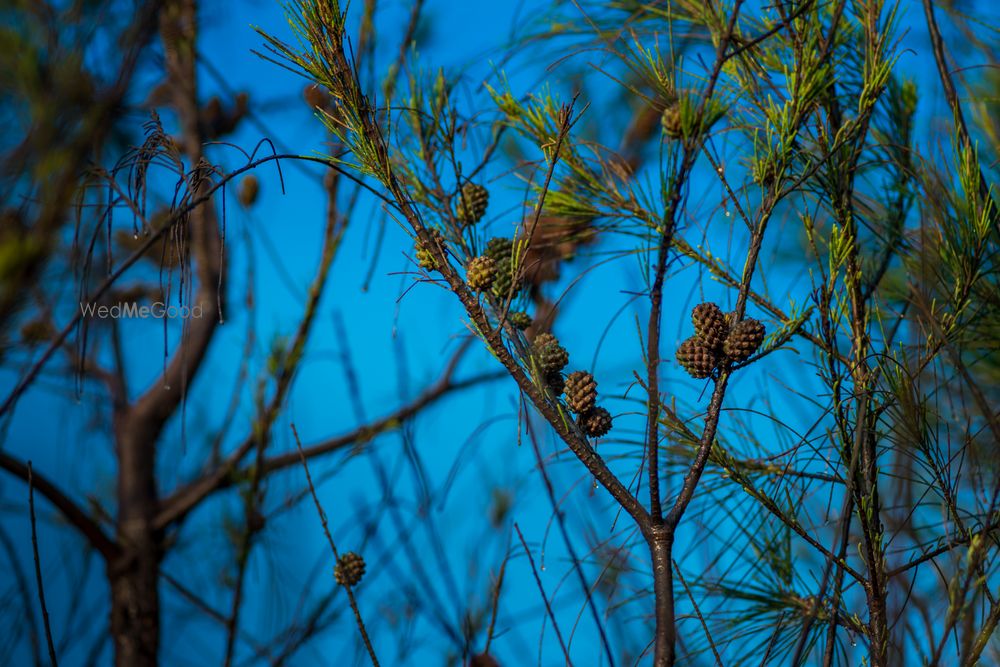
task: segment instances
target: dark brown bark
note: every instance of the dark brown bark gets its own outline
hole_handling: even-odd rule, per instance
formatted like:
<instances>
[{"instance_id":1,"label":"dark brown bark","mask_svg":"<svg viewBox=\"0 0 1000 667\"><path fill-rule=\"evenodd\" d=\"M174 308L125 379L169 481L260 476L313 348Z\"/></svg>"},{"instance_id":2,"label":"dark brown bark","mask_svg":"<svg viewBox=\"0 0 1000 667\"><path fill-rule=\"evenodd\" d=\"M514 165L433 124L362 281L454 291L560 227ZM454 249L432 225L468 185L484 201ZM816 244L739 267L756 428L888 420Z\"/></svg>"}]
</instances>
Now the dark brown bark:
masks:
<instances>
[{"instance_id":1,"label":"dark brown bark","mask_svg":"<svg viewBox=\"0 0 1000 667\"><path fill-rule=\"evenodd\" d=\"M676 656L675 646L676 640L672 562L673 529L659 525L652 528L646 538L650 549L654 586L656 632L653 664L657 667L669 667L675 664Z\"/></svg>"},{"instance_id":2,"label":"dark brown bark","mask_svg":"<svg viewBox=\"0 0 1000 667\"><path fill-rule=\"evenodd\" d=\"M157 503L155 476L155 441L157 434L126 417L116 423L119 465L118 484L119 509L117 523L117 541L121 548L121 555L108 563L108 576L111 587L111 627L116 666L156 665L158 661L159 637L159 570L162 554L160 534L153 529Z\"/></svg>"}]
</instances>

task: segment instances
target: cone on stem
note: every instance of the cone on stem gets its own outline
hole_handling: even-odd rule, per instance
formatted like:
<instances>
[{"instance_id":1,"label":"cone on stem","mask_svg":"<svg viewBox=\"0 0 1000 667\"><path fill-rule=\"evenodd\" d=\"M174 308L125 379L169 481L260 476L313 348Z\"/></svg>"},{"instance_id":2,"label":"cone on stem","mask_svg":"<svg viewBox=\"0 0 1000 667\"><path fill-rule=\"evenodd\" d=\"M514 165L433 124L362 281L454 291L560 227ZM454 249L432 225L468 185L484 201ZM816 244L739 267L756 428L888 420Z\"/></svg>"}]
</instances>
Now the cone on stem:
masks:
<instances>
[{"instance_id":1,"label":"cone on stem","mask_svg":"<svg viewBox=\"0 0 1000 667\"><path fill-rule=\"evenodd\" d=\"M585 371L575 371L566 378L565 389L567 405L572 412L579 414L587 413L595 407L597 396L597 384L592 374Z\"/></svg>"},{"instance_id":2,"label":"cone on stem","mask_svg":"<svg viewBox=\"0 0 1000 667\"><path fill-rule=\"evenodd\" d=\"M746 319L735 324L731 329L723 345L723 350L729 361L740 362L745 360L758 350L765 336L765 328L762 323L755 319Z\"/></svg>"},{"instance_id":3,"label":"cone on stem","mask_svg":"<svg viewBox=\"0 0 1000 667\"><path fill-rule=\"evenodd\" d=\"M546 333L542 333L537 336L533 344L533 353L539 365L546 373L550 373L560 371L568 364L569 358L568 352L561 346L556 338L552 334Z\"/></svg>"},{"instance_id":4,"label":"cone on stem","mask_svg":"<svg viewBox=\"0 0 1000 667\"><path fill-rule=\"evenodd\" d=\"M464 185L460 191L456 208L456 218L462 225L472 225L482 219L485 214L489 201L489 192L484 186L469 182Z\"/></svg>"},{"instance_id":5,"label":"cone on stem","mask_svg":"<svg viewBox=\"0 0 1000 667\"><path fill-rule=\"evenodd\" d=\"M726 316L717 304L709 302L697 304L692 311L691 318L697 337L710 349L716 352L721 349L729 330Z\"/></svg>"},{"instance_id":6,"label":"cone on stem","mask_svg":"<svg viewBox=\"0 0 1000 667\"><path fill-rule=\"evenodd\" d=\"M468 286L473 290L480 292L488 290L493 284L496 276L497 270L496 262L492 258L482 255L472 259L466 267L466 278Z\"/></svg>"},{"instance_id":7,"label":"cone on stem","mask_svg":"<svg viewBox=\"0 0 1000 667\"><path fill-rule=\"evenodd\" d=\"M361 555L354 552L346 552L340 556L335 566L334 571L335 580L342 586L355 586L360 582L365 573L366 567L365 561Z\"/></svg>"},{"instance_id":8,"label":"cone on stem","mask_svg":"<svg viewBox=\"0 0 1000 667\"><path fill-rule=\"evenodd\" d=\"M681 343L676 352L676 358L683 368L695 379L702 379L710 377L720 361L719 355L697 336L692 336Z\"/></svg>"},{"instance_id":9,"label":"cone on stem","mask_svg":"<svg viewBox=\"0 0 1000 667\"><path fill-rule=\"evenodd\" d=\"M578 417L578 423L583 431L590 437L601 437L607 434L610 430L612 426L612 418L610 412L602 407L596 407Z\"/></svg>"}]
</instances>

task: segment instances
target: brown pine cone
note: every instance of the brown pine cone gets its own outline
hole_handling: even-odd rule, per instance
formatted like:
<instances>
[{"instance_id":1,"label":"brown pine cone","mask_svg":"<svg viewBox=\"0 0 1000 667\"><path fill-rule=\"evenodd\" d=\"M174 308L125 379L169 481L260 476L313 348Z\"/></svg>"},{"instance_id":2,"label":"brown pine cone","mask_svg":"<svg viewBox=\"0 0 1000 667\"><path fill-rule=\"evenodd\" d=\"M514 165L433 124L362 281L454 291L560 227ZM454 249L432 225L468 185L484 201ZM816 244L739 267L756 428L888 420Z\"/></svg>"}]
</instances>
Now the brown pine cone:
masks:
<instances>
[{"instance_id":1,"label":"brown pine cone","mask_svg":"<svg viewBox=\"0 0 1000 667\"><path fill-rule=\"evenodd\" d=\"M681 366L693 377L697 379L709 378L719 363L719 356L700 339L696 336L692 336L681 343L676 352L676 357Z\"/></svg>"},{"instance_id":2,"label":"brown pine cone","mask_svg":"<svg viewBox=\"0 0 1000 667\"><path fill-rule=\"evenodd\" d=\"M460 191L456 208L456 219L464 225L472 225L482 219L488 206L489 198L489 192L484 186L469 182L464 185Z\"/></svg>"},{"instance_id":3,"label":"brown pine cone","mask_svg":"<svg viewBox=\"0 0 1000 667\"><path fill-rule=\"evenodd\" d=\"M566 378L565 388L567 405L572 412L580 414L587 413L595 407L597 396L597 384L592 374L585 371L575 371Z\"/></svg>"},{"instance_id":4,"label":"brown pine cone","mask_svg":"<svg viewBox=\"0 0 1000 667\"><path fill-rule=\"evenodd\" d=\"M238 190L238 199L241 205L245 207L250 207L256 202L259 192L259 180L255 175L251 174L241 180Z\"/></svg>"},{"instance_id":5,"label":"brown pine cone","mask_svg":"<svg viewBox=\"0 0 1000 667\"><path fill-rule=\"evenodd\" d=\"M546 373L550 373L560 371L568 364L569 358L568 352L561 346L556 338L552 334L544 333L536 336L533 346L533 351L539 365Z\"/></svg>"},{"instance_id":6,"label":"brown pine cone","mask_svg":"<svg viewBox=\"0 0 1000 667\"><path fill-rule=\"evenodd\" d=\"M360 582L365 573L366 567L365 562L362 556L354 552L346 552L340 556L334 569L334 574L336 582L343 586L355 586Z\"/></svg>"},{"instance_id":7,"label":"brown pine cone","mask_svg":"<svg viewBox=\"0 0 1000 667\"><path fill-rule=\"evenodd\" d=\"M759 349L765 335L765 328L762 323L754 319L747 319L734 324L723 346L723 351L730 361L737 362L743 361L748 358Z\"/></svg>"},{"instance_id":8,"label":"brown pine cone","mask_svg":"<svg viewBox=\"0 0 1000 667\"><path fill-rule=\"evenodd\" d=\"M610 413L603 407L596 407L578 417L578 423L583 431L590 437L601 437L607 434L610 430L612 426L612 418Z\"/></svg>"},{"instance_id":9,"label":"brown pine cone","mask_svg":"<svg viewBox=\"0 0 1000 667\"><path fill-rule=\"evenodd\" d=\"M490 289L495 279L497 272L497 266L495 260L484 255L471 259L466 268L466 277L468 285L472 290L480 292Z\"/></svg>"},{"instance_id":10,"label":"brown pine cone","mask_svg":"<svg viewBox=\"0 0 1000 667\"><path fill-rule=\"evenodd\" d=\"M714 351L720 351L729 331L726 315L715 303L706 302L697 305L692 311L691 319L697 336L706 346Z\"/></svg>"},{"instance_id":11,"label":"brown pine cone","mask_svg":"<svg viewBox=\"0 0 1000 667\"><path fill-rule=\"evenodd\" d=\"M532 325L533 321L530 315L523 311L513 311L508 314L508 320L512 326L519 330L524 331Z\"/></svg>"}]
</instances>

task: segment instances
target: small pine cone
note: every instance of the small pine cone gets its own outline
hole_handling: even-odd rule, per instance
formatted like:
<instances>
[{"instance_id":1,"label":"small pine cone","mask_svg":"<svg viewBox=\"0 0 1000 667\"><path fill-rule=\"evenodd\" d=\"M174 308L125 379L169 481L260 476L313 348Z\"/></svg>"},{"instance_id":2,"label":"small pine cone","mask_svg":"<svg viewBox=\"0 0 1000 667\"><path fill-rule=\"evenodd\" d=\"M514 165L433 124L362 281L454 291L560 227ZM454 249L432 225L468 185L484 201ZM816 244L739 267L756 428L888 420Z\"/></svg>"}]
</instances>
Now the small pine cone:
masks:
<instances>
[{"instance_id":1,"label":"small pine cone","mask_svg":"<svg viewBox=\"0 0 1000 667\"><path fill-rule=\"evenodd\" d=\"M612 418L610 413L603 407L596 407L582 414L578 418L578 423L584 432L590 437L601 437L607 434L610 430L612 426Z\"/></svg>"},{"instance_id":2,"label":"small pine cone","mask_svg":"<svg viewBox=\"0 0 1000 667\"><path fill-rule=\"evenodd\" d=\"M502 301L506 299L508 295L520 290L520 281L515 282L512 267L513 242L510 238L494 237L488 241L484 254L497 262L497 275L492 288L493 295L497 300Z\"/></svg>"},{"instance_id":3,"label":"small pine cone","mask_svg":"<svg viewBox=\"0 0 1000 667\"><path fill-rule=\"evenodd\" d=\"M693 377L697 379L708 378L719 364L719 358L717 354L696 336L692 336L681 343L676 352L676 357L681 366Z\"/></svg>"},{"instance_id":4,"label":"small pine cone","mask_svg":"<svg viewBox=\"0 0 1000 667\"><path fill-rule=\"evenodd\" d=\"M556 370L545 374L546 383L556 397L562 395L566 386L566 380L560 371Z\"/></svg>"},{"instance_id":5,"label":"small pine cone","mask_svg":"<svg viewBox=\"0 0 1000 667\"><path fill-rule=\"evenodd\" d=\"M476 224L485 214L489 200L489 191L481 185L469 182L463 186L459 194L459 199L456 209L456 217L461 224L468 225Z\"/></svg>"},{"instance_id":6,"label":"small pine cone","mask_svg":"<svg viewBox=\"0 0 1000 667\"><path fill-rule=\"evenodd\" d=\"M765 336L765 328L762 323L754 319L748 319L739 322L733 326L731 331L725 341L723 351L730 361L737 362L745 360L758 350Z\"/></svg>"},{"instance_id":7,"label":"small pine cone","mask_svg":"<svg viewBox=\"0 0 1000 667\"><path fill-rule=\"evenodd\" d=\"M555 336L547 332L543 332L536 335L532 341L532 345L535 351L537 351L552 343L559 343Z\"/></svg>"},{"instance_id":8,"label":"small pine cone","mask_svg":"<svg viewBox=\"0 0 1000 667\"><path fill-rule=\"evenodd\" d=\"M592 374L585 371L575 371L567 376L565 389L568 408L574 413L583 414L595 408L597 396L597 385Z\"/></svg>"},{"instance_id":9,"label":"small pine cone","mask_svg":"<svg viewBox=\"0 0 1000 667\"><path fill-rule=\"evenodd\" d=\"M676 139L682 137L681 109L678 102L673 102L664 109L661 118L661 122L664 134L671 139Z\"/></svg>"},{"instance_id":10,"label":"small pine cone","mask_svg":"<svg viewBox=\"0 0 1000 667\"><path fill-rule=\"evenodd\" d=\"M494 282L497 272L497 265L496 261L489 257L482 255L472 259L468 264L466 268L466 276L468 285L472 290L481 292L490 289Z\"/></svg>"},{"instance_id":11,"label":"small pine cone","mask_svg":"<svg viewBox=\"0 0 1000 667\"><path fill-rule=\"evenodd\" d=\"M501 237L493 237L487 243L486 248L483 254L492 258L499 264L506 262L509 263L513 253L513 240Z\"/></svg>"},{"instance_id":12,"label":"small pine cone","mask_svg":"<svg viewBox=\"0 0 1000 667\"><path fill-rule=\"evenodd\" d=\"M546 372L549 373L560 371L568 364L569 358L568 352L560 345L555 337L550 334L541 334L534 340L534 352L540 367Z\"/></svg>"},{"instance_id":13,"label":"small pine cone","mask_svg":"<svg viewBox=\"0 0 1000 667\"><path fill-rule=\"evenodd\" d=\"M532 325L533 321L530 315L523 311L513 311L508 314L508 320L512 326L522 331L524 331Z\"/></svg>"},{"instance_id":14,"label":"small pine cone","mask_svg":"<svg viewBox=\"0 0 1000 667\"><path fill-rule=\"evenodd\" d=\"M418 240L416 248L416 257L419 266L428 271L438 270L438 263L430 248ZM429 228L427 231L437 242L443 246L443 238L441 234L437 229Z\"/></svg>"},{"instance_id":15,"label":"small pine cone","mask_svg":"<svg viewBox=\"0 0 1000 667\"><path fill-rule=\"evenodd\" d=\"M521 281L515 281L509 263L498 264L497 275L492 287L492 291L493 295L499 302L503 302L507 299L508 295L515 296L520 289L521 285Z\"/></svg>"},{"instance_id":16,"label":"small pine cone","mask_svg":"<svg viewBox=\"0 0 1000 667\"><path fill-rule=\"evenodd\" d=\"M707 347L715 351L720 350L728 334L729 328L726 315L715 303L700 303L692 311L691 319L697 336Z\"/></svg>"},{"instance_id":17,"label":"small pine cone","mask_svg":"<svg viewBox=\"0 0 1000 667\"><path fill-rule=\"evenodd\" d=\"M238 191L238 199L241 205L247 208L251 206L256 202L259 192L259 180L255 175L251 174L241 180Z\"/></svg>"},{"instance_id":18,"label":"small pine cone","mask_svg":"<svg viewBox=\"0 0 1000 667\"><path fill-rule=\"evenodd\" d=\"M334 574L336 582L343 586L355 586L360 582L365 573L366 567L365 562L362 556L354 552L347 552L340 556L334 569Z\"/></svg>"}]
</instances>

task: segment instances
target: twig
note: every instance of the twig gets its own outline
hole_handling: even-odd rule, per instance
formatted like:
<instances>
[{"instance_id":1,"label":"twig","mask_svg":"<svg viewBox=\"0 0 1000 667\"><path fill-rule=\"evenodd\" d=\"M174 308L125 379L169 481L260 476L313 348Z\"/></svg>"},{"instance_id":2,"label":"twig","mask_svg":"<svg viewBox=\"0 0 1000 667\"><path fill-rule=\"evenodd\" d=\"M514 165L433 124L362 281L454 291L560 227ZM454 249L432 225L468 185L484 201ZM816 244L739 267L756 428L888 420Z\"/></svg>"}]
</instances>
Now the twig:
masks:
<instances>
[{"instance_id":1,"label":"twig","mask_svg":"<svg viewBox=\"0 0 1000 667\"><path fill-rule=\"evenodd\" d=\"M88 541L107 562L117 556L119 548L113 540L106 535L98 523L91 518L57 486L43 476L35 474L30 467L7 453L0 450L0 467L17 477L26 481L39 490Z\"/></svg>"},{"instance_id":2,"label":"twig","mask_svg":"<svg viewBox=\"0 0 1000 667\"><path fill-rule=\"evenodd\" d=\"M933 51L946 99L952 111L962 145L967 150L972 150L973 146L964 117L958 95L948 68L944 43L935 16L931 0L922 0ZM983 201L983 206L992 212L991 218L996 225L998 215L993 205L989 186L981 170L978 170L979 182L979 194Z\"/></svg>"},{"instance_id":3,"label":"twig","mask_svg":"<svg viewBox=\"0 0 1000 667\"><path fill-rule=\"evenodd\" d=\"M57 667L58 663L54 645L44 591L37 538L36 521L34 502L34 484L31 461L27 462L27 477L29 493L29 508L34 565L39 599L48 651L52 667Z\"/></svg>"},{"instance_id":4,"label":"twig","mask_svg":"<svg viewBox=\"0 0 1000 667\"><path fill-rule=\"evenodd\" d=\"M565 521L556 499L554 489L539 448L536 435L530 419L527 422L528 432L536 459L555 518L575 572L579 580L587 605L591 612L609 663L612 667L615 664L613 654L590 588L584 575L582 567L573 547L565 525Z\"/></svg>"},{"instance_id":5,"label":"twig","mask_svg":"<svg viewBox=\"0 0 1000 667\"><path fill-rule=\"evenodd\" d=\"M721 667L723 664L712 636L707 624L693 595L678 565L675 560L673 563L674 569L692 604L697 617L701 624L717 664Z\"/></svg>"},{"instance_id":6,"label":"twig","mask_svg":"<svg viewBox=\"0 0 1000 667\"><path fill-rule=\"evenodd\" d=\"M500 373L483 374L459 381L452 380L452 376L458 361L457 355L439 379L412 402L399 408L390 414L342 435L305 448L305 456L310 459L370 440L376 436L399 427L425 407L452 392L501 377ZM156 519L156 527L163 528L186 517L206 497L213 493L231 486L245 474L236 466L253 446L252 436L235 451L227 461L211 472L175 492L161 503L161 509ZM266 474L287 468L298 463L299 457L295 451L282 454L277 454L262 461L262 471Z\"/></svg>"},{"instance_id":7,"label":"twig","mask_svg":"<svg viewBox=\"0 0 1000 667\"><path fill-rule=\"evenodd\" d=\"M483 654L489 654L490 646L494 635L495 623L497 618L500 594L504 580L506 566L510 556L509 548L500 568L494 588L490 619L487 630L487 634L485 646L483 650Z\"/></svg>"},{"instance_id":8,"label":"twig","mask_svg":"<svg viewBox=\"0 0 1000 667\"><path fill-rule=\"evenodd\" d=\"M339 555L329 529L326 515L316 493L308 466L295 425L292 423L291 427L299 454L301 463L305 473L309 490L320 518L323 530L335 560L339 560ZM380 666L368 634L350 585L345 582L343 585L358 628L374 667Z\"/></svg>"},{"instance_id":9,"label":"twig","mask_svg":"<svg viewBox=\"0 0 1000 667\"><path fill-rule=\"evenodd\" d=\"M530 567L541 596L547 613L551 621L565 659L567 665L571 665L572 663L554 614L537 571L534 560L516 521L514 526L529 562Z\"/></svg>"}]
</instances>

